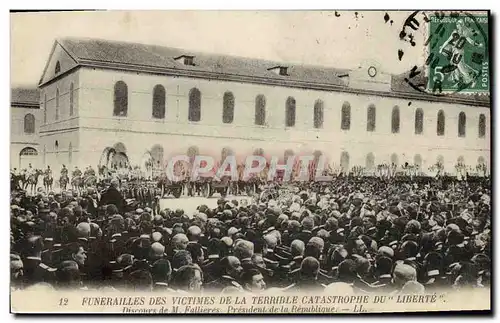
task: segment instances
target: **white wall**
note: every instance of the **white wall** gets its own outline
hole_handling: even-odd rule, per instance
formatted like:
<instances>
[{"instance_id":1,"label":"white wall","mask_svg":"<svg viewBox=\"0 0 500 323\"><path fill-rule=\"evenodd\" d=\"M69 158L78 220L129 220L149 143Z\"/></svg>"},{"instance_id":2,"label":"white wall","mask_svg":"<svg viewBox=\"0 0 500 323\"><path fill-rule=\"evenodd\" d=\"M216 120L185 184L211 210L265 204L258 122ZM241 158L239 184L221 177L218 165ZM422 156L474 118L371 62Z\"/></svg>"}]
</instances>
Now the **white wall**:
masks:
<instances>
[{"instance_id":1,"label":"white wall","mask_svg":"<svg viewBox=\"0 0 500 323\"><path fill-rule=\"evenodd\" d=\"M78 126L81 133L81 155L85 155L85 163L97 164L100 155L104 148L118 142L124 142L133 164L138 163L146 150L157 144L163 145L166 154L185 153L189 145L197 145L202 153L219 156L222 148L229 145L237 154L244 155L252 153L255 148L263 148L267 153L282 156L285 149L292 149L298 154L321 150L338 164L342 150L349 151L351 165L365 165L366 155L371 151L375 156L375 163L389 162L391 154L396 153L399 157L399 163L412 162L415 154L421 154L425 167L434 164L438 155L444 155L446 168L451 170L459 156L464 156L467 164L475 165L478 157L483 155L488 161L490 152L489 127L484 139L478 139L478 121L480 113L484 113L489 126L489 108L412 100L409 106L409 100L334 92L327 92L230 82L161 76L105 70L82 69L71 75L79 94L75 98L79 119L75 121L68 120L47 126L51 131ZM128 117L113 117L113 85L120 80L127 82L129 94ZM162 120L152 119L152 91L155 84L163 84L167 93L166 118ZM195 86L201 91L201 122L188 122L188 92ZM222 98L225 91L232 91L235 97L235 108L234 123L222 124ZM259 93L266 96L266 116L267 126L254 126L255 98ZM285 125L285 101L289 95L296 99L296 127L287 129ZM313 129L313 105L318 98L324 101L324 129ZM351 106L351 129L347 131L340 130L341 105L347 100ZM377 108L376 132L371 133L366 132L366 108L373 103ZM394 105L400 106L401 130L399 134L391 134L391 112ZM424 109L424 135L414 135L414 113L417 108ZM436 133L437 111L444 109L446 116L446 136L438 137ZM462 111L467 113L467 138L458 138L458 114ZM65 89L69 80L57 81ZM48 86L49 93L54 91L55 83Z\"/></svg>"}]
</instances>

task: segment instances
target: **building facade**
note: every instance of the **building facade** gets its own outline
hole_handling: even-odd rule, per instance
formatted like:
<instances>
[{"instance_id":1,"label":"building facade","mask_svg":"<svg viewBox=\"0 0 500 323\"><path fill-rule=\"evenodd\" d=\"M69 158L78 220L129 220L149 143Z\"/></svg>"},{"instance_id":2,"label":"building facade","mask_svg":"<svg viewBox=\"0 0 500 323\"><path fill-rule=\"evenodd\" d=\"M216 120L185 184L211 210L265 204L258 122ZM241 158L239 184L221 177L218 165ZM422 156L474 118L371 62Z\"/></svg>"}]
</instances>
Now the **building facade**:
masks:
<instances>
[{"instance_id":1,"label":"building facade","mask_svg":"<svg viewBox=\"0 0 500 323\"><path fill-rule=\"evenodd\" d=\"M35 88L13 88L11 91L11 107L10 114L11 118L10 127L11 131L10 146L10 164L12 169L15 168L19 170L27 167L31 163L33 167L42 167L41 153L39 150L39 137L40 119L41 113L39 101L39 91Z\"/></svg>"},{"instance_id":2,"label":"building facade","mask_svg":"<svg viewBox=\"0 0 500 323\"><path fill-rule=\"evenodd\" d=\"M415 91L403 83L405 75L395 76L384 73L375 63L361 65L356 71L318 67L294 66L252 59L204 54L157 46L89 39L65 39L56 41L39 84L42 112L39 132L42 163L46 165L89 166L105 165L109 167L153 165L160 168L170 156L181 154L197 154L210 155L218 160L232 153L240 160L251 154L283 157L288 154L324 154L332 164L347 170L355 166L374 168L380 164L417 164L424 170L440 161L450 173L458 162L474 166L479 163L490 164L490 102L488 97L462 95L434 96Z\"/></svg>"}]
</instances>

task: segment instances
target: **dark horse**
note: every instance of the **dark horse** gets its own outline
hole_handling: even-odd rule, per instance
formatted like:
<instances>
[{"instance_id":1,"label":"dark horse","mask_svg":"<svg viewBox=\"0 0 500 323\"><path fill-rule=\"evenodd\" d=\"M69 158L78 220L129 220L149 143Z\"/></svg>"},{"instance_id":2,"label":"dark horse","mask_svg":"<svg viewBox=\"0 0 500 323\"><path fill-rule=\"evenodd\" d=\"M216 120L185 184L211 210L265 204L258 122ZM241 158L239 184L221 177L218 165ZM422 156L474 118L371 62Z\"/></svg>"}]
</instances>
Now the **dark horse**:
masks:
<instances>
[{"instance_id":1,"label":"dark horse","mask_svg":"<svg viewBox=\"0 0 500 323\"><path fill-rule=\"evenodd\" d=\"M36 191L39 176L43 173L40 169L36 169L34 173L28 176L26 181L25 184L25 189L26 189L32 194L34 194Z\"/></svg>"},{"instance_id":2,"label":"dark horse","mask_svg":"<svg viewBox=\"0 0 500 323\"><path fill-rule=\"evenodd\" d=\"M52 191L53 179L53 178L52 174L45 174L43 178L43 182L45 190L47 193L51 191Z\"/></svg>"},{"instance_id":3,"label":"dark horse","mask_svg":"<svg viewBox=\"0 0 500 323\"><path fill-rule=\"evenodd\" d=\"M59 183L61 190L65 190L67 189L67 185L69 181L69 179L68 175L61 175L59 179Z\"/></svg>"}]
</instances>

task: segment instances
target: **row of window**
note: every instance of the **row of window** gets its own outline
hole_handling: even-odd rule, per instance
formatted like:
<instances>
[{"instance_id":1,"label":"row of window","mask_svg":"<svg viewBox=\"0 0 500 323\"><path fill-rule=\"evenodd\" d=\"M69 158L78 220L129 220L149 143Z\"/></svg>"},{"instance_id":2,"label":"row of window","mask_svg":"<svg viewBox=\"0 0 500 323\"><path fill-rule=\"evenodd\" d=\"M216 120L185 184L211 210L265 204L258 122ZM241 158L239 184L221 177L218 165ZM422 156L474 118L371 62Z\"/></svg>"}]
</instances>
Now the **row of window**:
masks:
<instances>
[{"instance_id":1,"label":"row of window","mask_svg":"<svg viewBox=\"0 0 500 323\"><path fill-rule=\"evenodd\" d=\"M128 87L126 83L122 81L117 81L114 87L114 103L113 116L126 117L128 112ZM156 119L164 119L166 114L166 91L164 86L158 84L153 88L152 105L152 117ZM201 120L201 92L196 88L192 88L189 93L189 102L188 121L197 122ZM235 97L232 92L225 92L223 96L223 101L222 122L226 124L231 124L234 120ZM255 114L254 125L264 126L266 122L266 99L264 95L257 95L255 101ZM294 127L296 123L296 100L292 97L288 97L285 103L285 125L288 127ZM323 128L324 118L324 105L322 100L317 100L314 104L313 112L314 128L318 129ZM350 130L351 124L351 107L349 102L345 102L342 107L341 112L341 130ZM366 131L371 132L376 131L376 108L372 103L367 109L367 116ZM424 113L420 107L415 110L414 133L418 135L423 133ZM398 106L395 106L392 111L391 124L391 133L400 133L400 110ZM445 115L443 110L439 110L437 117L437 136L444 136L445 132ZM466 137L466 114L460 111L458 126L458 137ZM486 132L486 118L484 114L480 114L478 125L478 136L484 139ZM55 120L59 120L60 97L59 89L56 89ZM70 83L70 116L74 114L73 83ZM47 123L47 109L44 109L44 123ZM45 108L47 104L47 97L45 94Z\"/></svg>"},{"instance_id":2,"label":"row of window","mask_svg":"<svg viewBox=\"0 0 500 323\"><path fill-rule=\"evenodd\" d=\"M128 108L128 88L125 82L119 81L115 84L114 91L114 116L127 116ZM156 85L153 90L152 113L153 118L161 119L165 118L166 106L166 93L165 88L161 85ZM189 103L188 120L194 122L200 121L201 117L201 92L196 88L192 88L189 93ZM232 92L224 92L223 99L222 122L228 124L232 123L234 119L235 98ZM266 100L264 95L257 95L255 101L255 125L265 125L266 119ZM292 97L288 97L285 103L286 114L285 119L285 125L288 127L294 127L296 123L296 100ZM314 128L323 128L324 114L323 101L317 100L314 104L313 112ZM341 114L341 130L350 130L351 124L351 108L349 103L345 102L342 107ZM367 110L367 132L373 132L376 130L376 108L372 103ZM400 133L400 110L398 106L395 106L392 111L391 126L391 133ZM415 112L415 134L423 134L424 114L422 109L418 108ZM444 136L445 130L445 115L443 110L438 111L437 130L437 136ZM466 133L466 116L464 112L460 112L459 116L458 131L458 137L465 137ZM484 139L486 131L486 119L484 114L479 115L478 136Z\"/></svg>"}]
</instances>

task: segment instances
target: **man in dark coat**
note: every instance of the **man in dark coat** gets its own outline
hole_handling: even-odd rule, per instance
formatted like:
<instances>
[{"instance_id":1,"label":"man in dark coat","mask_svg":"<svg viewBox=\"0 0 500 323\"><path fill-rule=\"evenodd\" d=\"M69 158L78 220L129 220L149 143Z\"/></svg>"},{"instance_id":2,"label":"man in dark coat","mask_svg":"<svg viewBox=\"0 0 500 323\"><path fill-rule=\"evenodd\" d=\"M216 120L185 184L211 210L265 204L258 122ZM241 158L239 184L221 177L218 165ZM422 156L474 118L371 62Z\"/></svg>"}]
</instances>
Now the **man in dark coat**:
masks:
<instances>
[{"instance_id":1,"label":"man in dark coat","mask_svg":"<svg viewBox=\"0 0 500 323\"><path fill-rule=\"evenodd\" d=\"M102 194L101 199L99 203L99 206L114 204L117 208L120 213L123 213L125 204L125 201L122 195L118 189L118 184L119 184L117 179L113 179L109 188Z\"/></svg>"}]
</instances>

